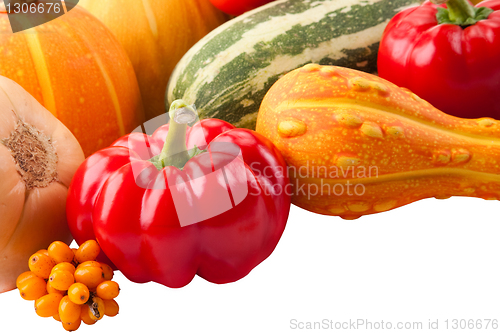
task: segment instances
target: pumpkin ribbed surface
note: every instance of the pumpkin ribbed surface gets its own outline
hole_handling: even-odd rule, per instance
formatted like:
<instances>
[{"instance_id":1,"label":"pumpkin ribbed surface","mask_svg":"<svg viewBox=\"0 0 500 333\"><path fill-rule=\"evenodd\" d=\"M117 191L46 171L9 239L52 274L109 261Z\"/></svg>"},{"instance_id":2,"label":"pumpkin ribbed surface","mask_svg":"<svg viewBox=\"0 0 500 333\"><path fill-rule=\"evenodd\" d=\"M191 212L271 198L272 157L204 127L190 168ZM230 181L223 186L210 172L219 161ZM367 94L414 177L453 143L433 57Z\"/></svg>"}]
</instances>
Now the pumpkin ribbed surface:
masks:
<instances>
[{"instance_id":1,"label":"pumpkin ribbed surface","mask_svg":"<svg viewBox=\"0 0 500 333\"><path fill-rule=\"evenodd\" d=\"M79 141L86 155L105 147L121 136L132 131L144 121L144 112L138 84L131 63L122 47L110 31L98 20L83 9L77 6L65 15L47 23L25 31L12 34L7 14L0 14L0 74L17 82L69 128Z\"/></svg>"}]
</instances>

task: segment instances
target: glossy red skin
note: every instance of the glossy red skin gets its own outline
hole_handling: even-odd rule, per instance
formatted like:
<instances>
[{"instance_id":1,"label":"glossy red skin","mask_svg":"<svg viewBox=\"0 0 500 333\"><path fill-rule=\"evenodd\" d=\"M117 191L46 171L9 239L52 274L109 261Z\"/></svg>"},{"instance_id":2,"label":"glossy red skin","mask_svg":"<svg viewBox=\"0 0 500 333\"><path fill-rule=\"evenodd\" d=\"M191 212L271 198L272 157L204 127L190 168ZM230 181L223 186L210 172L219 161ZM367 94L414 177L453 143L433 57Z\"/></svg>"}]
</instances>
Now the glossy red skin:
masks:
<instances>
[{"instance_id":1,"label":"glossy red skin","mask_svg":"<svg viewBox=\"0 0 500 333\"><path fill-rule=\"evenodd\" d=\"M206 139L210 144L207 151L191 159L182 170L172 167L167 167L159 171L149 162L139 157L144 155L144 151L136 153L125 147L110 147L90 156L75 174L72 195L68 200L68 221L75 231L90 236L89 228L93 230L102 249L116 266L126 277L135 282L155 281L170 287L181 287L189 283L196 274L214 283L233 282L245 276L257 265L271 254L278 242L285 227L290 205L290 196L284 191L274 194L269 187L285 189L289 182L288 177L278 170L286 170L285 160L271 142L254 131L239 129L221 120L208 119L192 127L186 138L187 142L200 147ZM179 177L186 181L209 174L225 166L227 180L232 184L231 189L238 185L249 187L250 193L240 203L228 210L201 222L181 227L172 196L172 188L151 188L153 183L164 184L165 180ZM197 184L194 193L188 188L188 196L196 193L203 205L199 211L209 210L219 204L221 191L228 190L222 182L218 184ZM221 142L229 142L238 146L241 150L246 178L239 175L232 176L226 165L238 155L226 147L216 146ZM144 146L124 136L116 143L140 148ZM137 186L132 167L145 171L141 174L142 186ZM153 135L150 141L153 150L158 149L160 137ZM165 135L167 127L163 126L156 131ZM176 195L186 194L178 191Z\"/></svg>"},{"instance_id":2,"label":"glossy red skin","mask_svg":"<svg viewBox=\"0 0 500 333\"><path fill-rule=\"evenodd\" d=\"M237 16L242 14L248 11L256 8L273 1L274 0L210 0L214 6L226 13L232 15Z\"/></svg>"},{"instance_id":3,"label":"glossy red skin","mask_svg":"<svg viewBox=\"0 0 500 333\"><path fill-rule=\"evenodd\" d=\"M106 179L117 170L130 161L130 150L122 147L109 147L98 151L87 158L77 170L69 187L66 208L67 219L69 228L76 242L80 245L88 240L95 239L92 221L92 212L94 203ZM113 269L117 269L101 250L97 260L112 265Z\"/></svg>"},{"instance_id":4,"label":"glossy red skin","mask_svg":"<svg viewBox=\"0 0 500 333\"><path fill-rule=\"evenodd\" d=\"M448 24L438 24L436 17L437 6L427 1L421 6L406 9L394 16L385 29L380 45L378 56L378 75L402 87L407 88L439 109L451 115L466 118L493 117L500 120L500 0L489 0L479 3L476 7L488 7L494 10L488 18L464 29L456 25Z\"/></svg>"}]
</instances>

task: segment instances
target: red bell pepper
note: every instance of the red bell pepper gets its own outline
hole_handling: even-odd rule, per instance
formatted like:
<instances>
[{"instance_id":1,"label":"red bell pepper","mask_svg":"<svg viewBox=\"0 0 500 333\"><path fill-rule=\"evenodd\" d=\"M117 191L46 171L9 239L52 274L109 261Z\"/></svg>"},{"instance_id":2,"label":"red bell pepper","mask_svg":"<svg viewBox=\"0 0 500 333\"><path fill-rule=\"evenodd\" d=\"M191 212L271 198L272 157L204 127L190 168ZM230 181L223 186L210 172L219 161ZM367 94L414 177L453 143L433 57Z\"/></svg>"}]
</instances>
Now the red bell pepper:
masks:
<instances>
[{"instance_id":1,"label":"red bell pepper","mask_svg":"<svg viewBox=\"0 0 500 333\"><path fill-rule=\"evenodd\" d=\"M183 102L175 101L170 112L171 123L157 129L151 137L141 133L133 133L118 140L112 146L99 151L87 158L77 171L70 186L67 207L67 215L70 229L78 243L95 237L106 255L125 276L135 282L155 281L170 287L181 287L189 283L196 274L214 283L233 282L243 277L273 252L284 230L290 207L290 194L285 190L289 182L286 172L286 164L280 153L271 142L256 132L246 129L237 129L229 123L216 119L205 119L190 127L185 124L193 120L194 110Z\"/></svg>"},{"instance_id":2,"label":"red bell pepper","mask_svg":"<svg viewBox=\"0 0 500 333\"><path fill-rule=\"evenodd\" d=\"M380 45L378 56L378 70L380 76L400 86L407 88L439 109L449 114L466 118L493 117L500 120L500 0L483 1L474 7L466 0L449 0L447 4L437 5L427 2L420 6L406 9L394 16L385 29Z\"/></svg>"}]
</instances>

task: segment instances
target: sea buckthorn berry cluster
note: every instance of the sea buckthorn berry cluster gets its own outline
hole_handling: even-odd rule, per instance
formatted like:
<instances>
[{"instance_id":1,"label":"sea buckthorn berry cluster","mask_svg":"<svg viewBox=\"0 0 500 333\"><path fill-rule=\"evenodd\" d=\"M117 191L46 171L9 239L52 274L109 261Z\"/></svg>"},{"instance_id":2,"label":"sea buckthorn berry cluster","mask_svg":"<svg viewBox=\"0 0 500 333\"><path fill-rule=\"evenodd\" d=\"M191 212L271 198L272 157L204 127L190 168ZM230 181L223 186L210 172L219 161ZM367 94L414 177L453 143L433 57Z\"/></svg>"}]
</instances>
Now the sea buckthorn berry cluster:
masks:
<instances>
[{"instance_id":1,"label":"sea buckthorn berry cluster","mask_svg":"<svg viewBox=\"0 0 500 333\"><path fill-rule=\"evenodd\" d=\"M114 275L113 270L109 265L95 261L101 249L95 240L89 240L81 245L78 249L71 249L67 244L58 241L54 242L46 249L40 250L31 256L28 263L30 270L19 275L16 284L22 298L26 300L35 301L35 312L42 317L51 317L62 323L64 329L71 331L77 330L82 322L88 325L92 325L105 316L113 317L117 315L119 310L118 303L114 300L119 294L120 290L119 286L115 281L111 281Z\"/></svg>"}]
</instances>

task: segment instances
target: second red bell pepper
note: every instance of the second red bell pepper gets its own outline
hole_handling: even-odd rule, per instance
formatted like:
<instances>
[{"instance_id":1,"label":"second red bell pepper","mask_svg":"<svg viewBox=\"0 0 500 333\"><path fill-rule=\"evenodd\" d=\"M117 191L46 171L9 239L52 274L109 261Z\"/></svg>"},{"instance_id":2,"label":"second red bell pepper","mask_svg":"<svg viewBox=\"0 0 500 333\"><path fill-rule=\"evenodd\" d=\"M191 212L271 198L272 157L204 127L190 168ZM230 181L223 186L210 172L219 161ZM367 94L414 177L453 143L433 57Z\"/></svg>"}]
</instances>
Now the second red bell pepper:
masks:
<instances>
[{"instance_id":1,"label":"second red bell pepper","mask_svg":"<svg viewBox=\"0 0 500 333\"><path fill-rule=\"evenodd\" d=\"M408 89L437 108L451 115L468 118L493 117L500 120L500 0L483 1L474 7L466 0L449 0L446 5L436 5L428 1L420 6L406 9L394 16L385 29L380 45L378 57L378 70L381 77Z\"/></svg>"},{"instance_id":2,"label":"second red bell pepper","mask_svg":"<svg viewBox=\"0 0 500 333\"><path fill-rule=\"evenodd\" d=\"M114 145L90 156L77 171L70 188L67 209L70 228L76 239L96 237L103 251L126 277L135 282L155 281L170 287L181 287L189 283L196 274L214 283L233 282L243 277L273 252L284 230L290 207L290 195L286 189L289 183L284 159L271 142L254 131L236 128L219 119L205 119L189 128L186 123L192 121L193 109L181 102L173 102L170 124L159 128L151 137L144 134L134 133L120 139Z\"/></svg>"},{"instance_id":3,"label":"second red bell pepper","mask_svg":"<svg viewBox=\"0 0 500 333\"><path fill-rule=\"evenodd\" d=\"M264 5L275 0L210 0L213 5L224 12L228 14L237 16L254 9Z\"/></svg>"}]
</instances>

